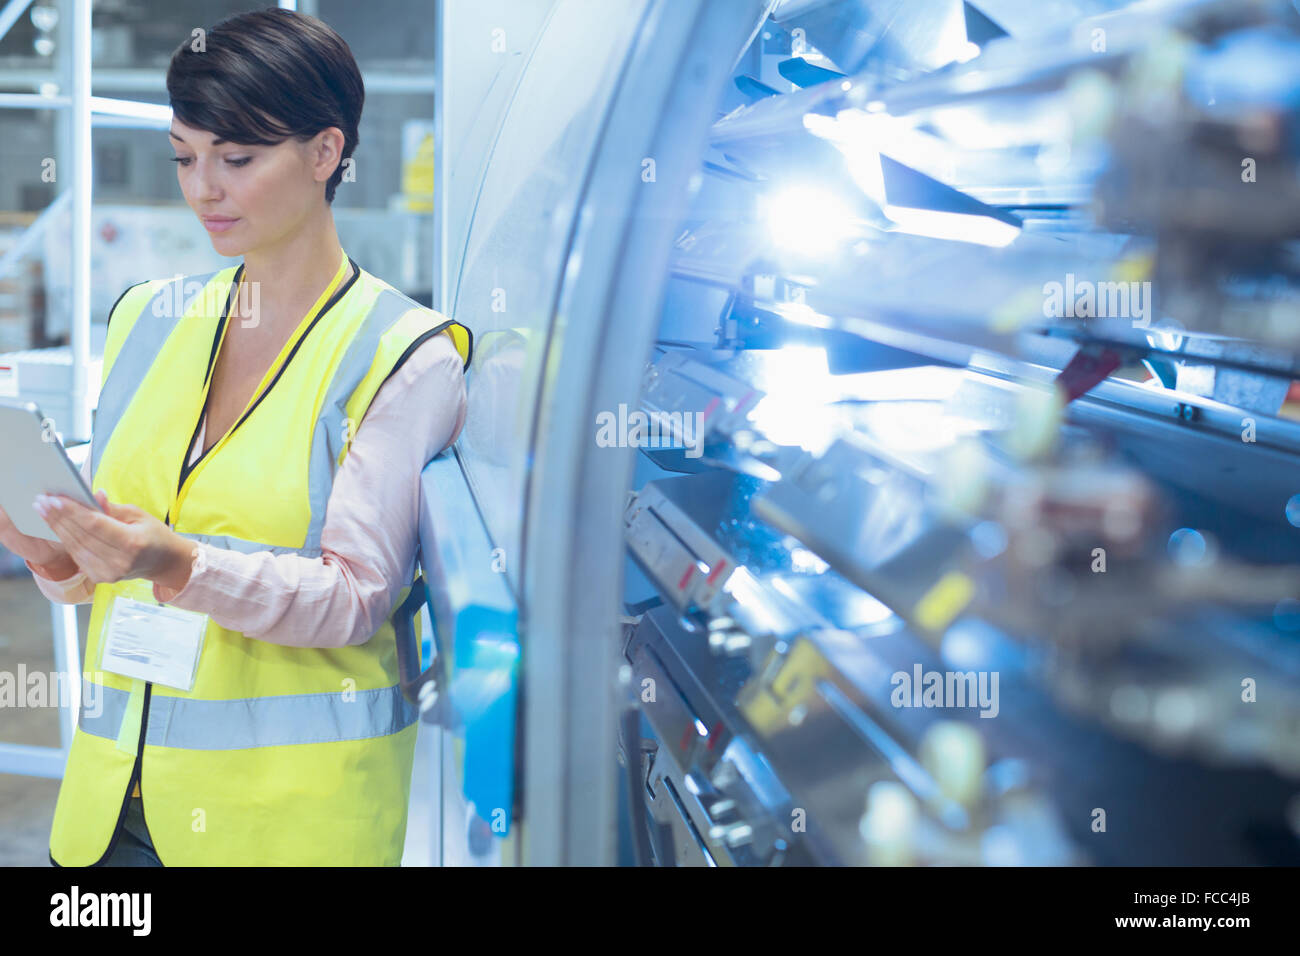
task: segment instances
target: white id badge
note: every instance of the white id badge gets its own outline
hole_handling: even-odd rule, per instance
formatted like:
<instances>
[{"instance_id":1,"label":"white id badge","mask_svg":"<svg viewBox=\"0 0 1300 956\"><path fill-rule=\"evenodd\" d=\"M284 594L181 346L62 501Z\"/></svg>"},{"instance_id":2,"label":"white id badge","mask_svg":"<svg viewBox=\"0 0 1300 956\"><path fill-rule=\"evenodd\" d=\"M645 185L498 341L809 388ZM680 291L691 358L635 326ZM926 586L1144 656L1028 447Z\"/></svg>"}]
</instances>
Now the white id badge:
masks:
<instances>
[{"instance_id":1,"label":"white id badge","mask_svg":"<svg viewBox=\"0 0 1300 956\"><path fill-rule=\"evenodd\" d=\"M161 684L183 691L192 690L209 616L168 606L151 604L120 595L114 601L107 629L101 664L103 668L123 676Z\"/></svg>"}]
</instances>

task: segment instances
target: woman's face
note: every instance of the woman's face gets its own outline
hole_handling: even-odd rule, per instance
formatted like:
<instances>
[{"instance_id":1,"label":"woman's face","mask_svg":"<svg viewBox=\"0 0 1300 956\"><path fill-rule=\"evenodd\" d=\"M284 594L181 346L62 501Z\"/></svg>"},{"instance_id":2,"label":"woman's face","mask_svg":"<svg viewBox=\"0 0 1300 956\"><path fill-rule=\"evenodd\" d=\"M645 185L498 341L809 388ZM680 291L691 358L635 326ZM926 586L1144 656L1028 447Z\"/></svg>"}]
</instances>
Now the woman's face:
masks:
<instances>
[{"instance_id":1,"label":"woman's face","mask_svg":"<svg viewBox=\"0 0 1300 956\"><path fill-rule=\"evenodd\" d=\"M296 233L323 203L323 183L330 177L340 158L334 143L341 146L342 134L336 129L325 130L306 143L291 139L273 146L246 146L218 139L213 134L187 125L173 117L169 139L175 150L178 179L183 195L208 232L215 251L231 258L276 246Z\"/></svg>"}]
</instances>

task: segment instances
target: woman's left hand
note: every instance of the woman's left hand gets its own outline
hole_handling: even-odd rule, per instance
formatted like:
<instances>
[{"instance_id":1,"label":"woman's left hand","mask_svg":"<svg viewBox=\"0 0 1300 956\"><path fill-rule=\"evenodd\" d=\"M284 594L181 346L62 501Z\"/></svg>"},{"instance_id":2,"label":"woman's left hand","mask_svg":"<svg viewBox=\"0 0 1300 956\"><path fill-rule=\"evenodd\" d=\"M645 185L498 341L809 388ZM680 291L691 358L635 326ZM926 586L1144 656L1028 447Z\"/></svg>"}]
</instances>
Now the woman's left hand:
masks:
<instances>
[{"instance_id":1,"label":"woman's left hand","mask_svg":"<svg viewBox=\"0 0 1300 956\"><path fill-rule=\"evenodd\" d=\"M64 495L38 496L36 509L90 581L95 584L142 578L157 582L175 592L181 590L189 579L195 543L180 536L152 515L133 505L110 503L102 490L94 493L104 512L99 512Z\"/></svg>"}]
</instances>

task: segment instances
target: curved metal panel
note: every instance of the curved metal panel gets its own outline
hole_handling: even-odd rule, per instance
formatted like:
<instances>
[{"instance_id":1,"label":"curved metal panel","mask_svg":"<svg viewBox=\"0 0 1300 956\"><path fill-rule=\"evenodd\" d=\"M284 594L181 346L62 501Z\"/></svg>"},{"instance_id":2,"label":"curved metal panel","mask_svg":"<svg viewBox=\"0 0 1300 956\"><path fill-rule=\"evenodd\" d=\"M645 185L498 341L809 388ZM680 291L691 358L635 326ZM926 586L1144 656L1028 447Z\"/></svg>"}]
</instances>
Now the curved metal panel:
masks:
<instances>
[{"instance_id":1,"label":"curved metal panel","mask_svg":"<svg viewBox=\"0 0 1300 956\"><path fill-rule=\"evenodd\" d=\"M607 773L615 746L619 600L624 552L620 519L633 461L630 447L601 447L596 440L596 416L635 403L657 325L671 240L684 214L720 87L765 16L768 4L757 0L658 0L650 4L618 85L584 194L546 361L530 486L523 572L528 634L525 645L525 789L526 801L525 863L600 864L614 862L614 779Z\"/></svg>"},{"instance_id":2,"label":"curved metal panel","mask_svg":"<svg viewBox=\"0 0 1300 956\"><path fill-rule=\"evenodd\" d=\"M476 333L476 352L469 379L469 412L458 447L468 476L511 581L518 587L524 490L533 456L532 443L547 341L556 318L555 301L562 276L570 260L569 244L580 197L622 61L634 36L645 3L604 4L590 0L556 1L528 58L499 129L474 206L453 313Z\"/></svg>"}]
</instances>

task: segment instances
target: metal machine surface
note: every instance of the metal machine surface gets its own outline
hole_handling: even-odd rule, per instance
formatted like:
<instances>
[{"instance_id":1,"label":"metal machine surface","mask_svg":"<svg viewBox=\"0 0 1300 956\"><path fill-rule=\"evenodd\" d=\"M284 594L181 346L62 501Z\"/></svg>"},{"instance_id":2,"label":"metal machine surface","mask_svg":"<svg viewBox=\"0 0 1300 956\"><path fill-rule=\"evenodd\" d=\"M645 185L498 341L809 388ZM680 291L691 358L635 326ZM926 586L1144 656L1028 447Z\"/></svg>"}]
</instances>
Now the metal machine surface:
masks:
<instances>
[{"instance_id":1,"label":"metal machine surface","mask_svg":"<svg viewBox=\"0 0 1300 956\"><path fill-rule=\"evenodd\" d=\"M1287 1L1143 4L832 0L626 2L599 6L559 0L508 74L513 87L450 179L475 183L471 215L444 230L445 306L477 333L470 416L458 459L519 609L521 704L517 713L515 840L506 862L690 865L1300 863L1300 430L1298 269L1300 244L1300 13ZM504 2L480 23L511 22Z\"/></svg>"},{"instance_id":2,"label":"metal machine surface","mask_svg":"<svg viewBox=\"0 0 1300 956\"><path fill-rule=\"evenodd\" d=\"M662 272L713 115L711 102L766 12L762 0L629 0L615 4L582 0L535 3L448 0L439 6L441 241L435 302L473 328L476 352L469 375L469 415L457 455L493 548L479 557L505 577L518 606L521 651L515 793L518 827L482 856L508 863L570 864L611 862L616 855L616 738L622 506L634 450L598 448L587 425L601 409L635 401L638 381L653 337ZM663 189L649 190L641 177L651 157ZM422 541L426 557L439 549L436 527Z\"/></svg>"}]
</instances>

